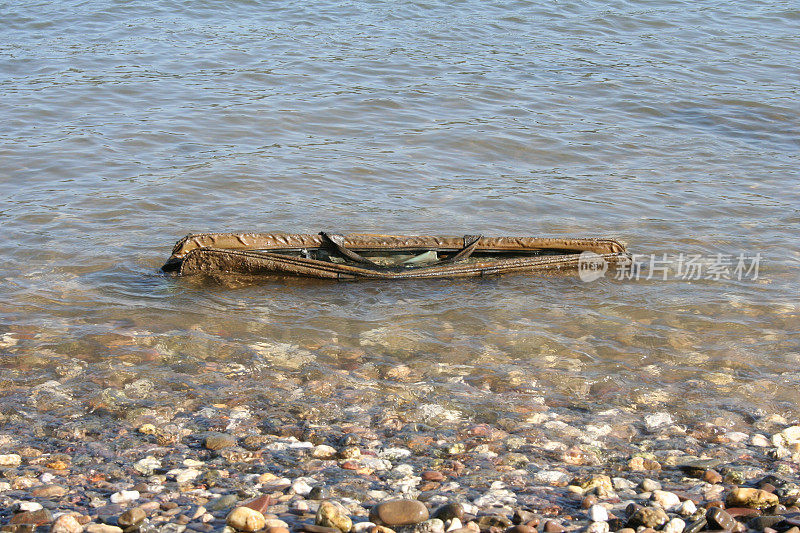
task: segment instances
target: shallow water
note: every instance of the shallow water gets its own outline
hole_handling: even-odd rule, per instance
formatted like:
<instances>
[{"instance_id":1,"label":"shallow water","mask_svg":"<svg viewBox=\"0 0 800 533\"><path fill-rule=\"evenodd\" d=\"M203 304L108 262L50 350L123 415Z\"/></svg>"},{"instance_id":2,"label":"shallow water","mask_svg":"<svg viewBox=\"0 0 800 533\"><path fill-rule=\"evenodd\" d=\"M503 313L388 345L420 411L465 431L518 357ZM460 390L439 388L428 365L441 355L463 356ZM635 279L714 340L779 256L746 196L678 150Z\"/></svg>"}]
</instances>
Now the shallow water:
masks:
<instances>
[{"instance_id":1,"label":"shallow water","mask_svg":"<svg viewBox=\"0 0 800 533\"><path fill-rule=\"evenodd\" d=\"M796 68L800 11L792 2L644 2L533 3L445 2L374 3L132 2L14 2L7 5L0 30L0 215L3 230L0 296L0 360L5 408L70 416L85 412L104 389L134 392L143 378L160 392L151 407L167 408L191 400L234 403L257 389L268 390L274 410L303 409L320 419L356 417L347 405L361 406L374 419L393 411L408 419L524 420L540 410L557 409L586 416L609 406L746 422L769 411L797 418L800 350L800 254L796 238L800 224L800 77ZM718 253L731 257L730 278L690 280L644 268L640 280L603 279L586 284L576 276L510 276L496 279L357 283L205 281L165 277L157 271L178 238L189 232L243 230L324 231L344 232L617 236L647 264L652 254L699 254L708 266ZM738 254L761 255L757 277L733 272ZM67 399L38 394L56 380Z\"/></svg>"}]
</instances>

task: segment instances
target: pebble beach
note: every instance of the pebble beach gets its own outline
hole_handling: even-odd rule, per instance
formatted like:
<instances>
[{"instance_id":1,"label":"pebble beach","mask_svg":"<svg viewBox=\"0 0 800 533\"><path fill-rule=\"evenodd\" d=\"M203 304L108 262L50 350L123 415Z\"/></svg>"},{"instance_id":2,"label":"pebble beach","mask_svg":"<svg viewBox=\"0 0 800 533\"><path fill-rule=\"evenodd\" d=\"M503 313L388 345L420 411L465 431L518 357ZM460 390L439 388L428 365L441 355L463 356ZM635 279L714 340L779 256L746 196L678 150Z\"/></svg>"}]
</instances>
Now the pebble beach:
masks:
<instances>
[{"instance_id":1,"label":"pebble beach","mask_svg":"<svg viewBox=\"0 0 800 533\"><path fill-rule=\"evenodd\" d=\"M72 533L255 531L325 533L468 533L652 532L691 533L708 530L786 532L800 524L798 472L800 465L800 427L773 413L754 419L692 423L692 414L645 413L619 408L589 414L549 408L545 403L525 417L488 424L452 417L445 408L429 405L422 416L396 415L361 416L369 410L354 402L344 416L292 408L290 399L277 411L262 401L237 400L226 404L161 406L150 409L139 407L158 392L142 381L124 386L116 394L109 388L92 401L86 413L65 418L45 414L68 399L57 382L48 382L29 398L43 411L33 418L29 410L4 410L0 435L0 502L2 531L46 531Z\"/></svg>"}]
</instances>

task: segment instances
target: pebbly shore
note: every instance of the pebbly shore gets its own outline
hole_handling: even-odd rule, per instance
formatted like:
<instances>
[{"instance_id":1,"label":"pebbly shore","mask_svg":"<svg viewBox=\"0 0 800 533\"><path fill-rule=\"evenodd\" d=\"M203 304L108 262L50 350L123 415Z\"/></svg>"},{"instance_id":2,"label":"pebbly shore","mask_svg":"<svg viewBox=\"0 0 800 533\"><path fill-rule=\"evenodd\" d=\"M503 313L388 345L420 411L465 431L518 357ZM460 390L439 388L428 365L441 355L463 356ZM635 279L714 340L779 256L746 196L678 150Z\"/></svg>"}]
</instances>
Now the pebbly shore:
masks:
<instances>
[{"instance_id":1,"label":"pebbly shore","mask_svg":"<svg viewBox=\"0 0 800 533\"><path fill-rule=\"evenodd\" d=\"M764 415L751 421L748 432L733 428L723 420L693 424L679 423L667 412L644 413L632 423L618 408L592 414L591 425L544 411L521 422L479 423L462 418L426 418L427 422L390 417L369 424L319 423L290 414L262 416L247 405L218 405L180 416L138 417L135 423L112 417L101 407L86 415L30 425L23 414L4 416L0 431L0 522L2 531L77 533L251 531L325 533L560 533L566 531L642 533L692 533L714 531L797 533L800 522L798 471L800 464L800 428L778 415Z\"/></svg>"}]
</instances>

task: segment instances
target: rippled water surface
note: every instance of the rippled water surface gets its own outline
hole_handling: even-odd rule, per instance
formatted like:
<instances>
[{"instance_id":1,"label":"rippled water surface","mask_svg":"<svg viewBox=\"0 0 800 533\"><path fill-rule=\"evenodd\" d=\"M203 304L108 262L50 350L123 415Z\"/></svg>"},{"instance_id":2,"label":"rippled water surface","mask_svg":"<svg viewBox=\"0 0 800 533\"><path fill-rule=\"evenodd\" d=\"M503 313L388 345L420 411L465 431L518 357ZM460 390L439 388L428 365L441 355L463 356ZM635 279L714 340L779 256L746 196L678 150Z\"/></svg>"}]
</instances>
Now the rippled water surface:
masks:
<instances>
[{"instance_id":1,"label":"rippled water surface","mask_svg":"<svg viewBox=\"0 0 800 533\"><path fill-rule=\"evenodd\" d=\"M7 409L76 414L91 408L98 394L156 385L156 406L180 405L187 398L233 403L254 389L286 391L273 397L275 409L297 409L300 416L347 417L350 404L377 418L389 408L409 418L525 419L547 408L590 412L610 406L681 413L689 417L740 416L744 422L765 412L800 415L800 250L800 93L800 6L795 2L340 2L107 2L6 2L0 26L0 276L0 385ZM321 230L412 234L619 236L637 254L700 254L707 269L717 254L731 255L730 278L689 280L644 269L642 279L582 282L575 276L512 276L474 281L214 283L167 277L157 271L177 239L188 232L242 230L314 232ZM758 277L733 275L738 254L761 255ZM59 381L63 396L37 401L52 381Z\"/></svg>"}]
</instances>

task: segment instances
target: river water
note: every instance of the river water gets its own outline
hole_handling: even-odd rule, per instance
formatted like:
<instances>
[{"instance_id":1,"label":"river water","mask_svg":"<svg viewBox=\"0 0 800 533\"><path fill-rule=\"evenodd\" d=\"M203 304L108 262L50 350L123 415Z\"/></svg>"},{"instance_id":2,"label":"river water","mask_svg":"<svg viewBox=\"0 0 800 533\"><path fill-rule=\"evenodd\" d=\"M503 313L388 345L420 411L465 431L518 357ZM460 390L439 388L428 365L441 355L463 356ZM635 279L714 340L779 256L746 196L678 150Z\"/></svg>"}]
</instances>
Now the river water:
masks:
<instances>
[{"instance_id":1,"label":"river water","mask_svg":"<svg viewBox=\"0 0 800 533\"><path fill-rule=\"evenodd\" d=\"M535 413L555 409L585 417L611 407L633 415L666 410L679 420L718 419L744 425L767 413L800 416L800 249L800 70L800 6L792 1L437 2L74 1L4 3L0 30L0 317L0 383L6 414L82 416L104 395L157 389L162 394L146 408L171 408L191 399L217 405L245 403L253 389L276 391L271 408L322 420L395 415L408 420L527 420ZM581 280L576 276L513 276L463 281L214 283L159 274L175 240L190 232L231 230L619 237L645 264L638 279ZM680 255L697 257L699 279L680 270ZM47 387L61 391L39 402Z\"/></svg>"}]
</instances>

